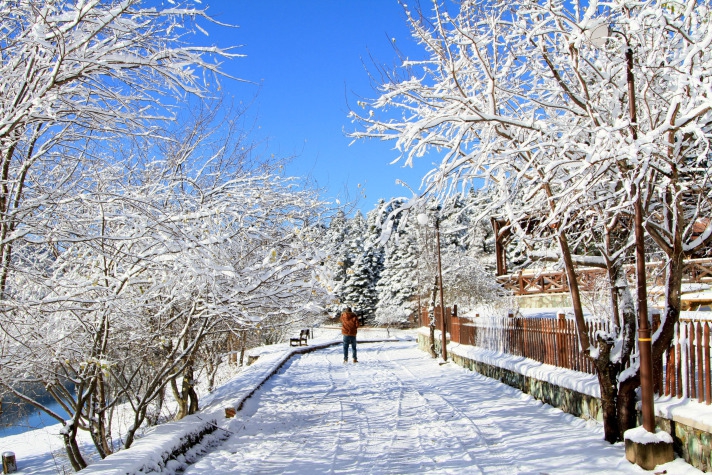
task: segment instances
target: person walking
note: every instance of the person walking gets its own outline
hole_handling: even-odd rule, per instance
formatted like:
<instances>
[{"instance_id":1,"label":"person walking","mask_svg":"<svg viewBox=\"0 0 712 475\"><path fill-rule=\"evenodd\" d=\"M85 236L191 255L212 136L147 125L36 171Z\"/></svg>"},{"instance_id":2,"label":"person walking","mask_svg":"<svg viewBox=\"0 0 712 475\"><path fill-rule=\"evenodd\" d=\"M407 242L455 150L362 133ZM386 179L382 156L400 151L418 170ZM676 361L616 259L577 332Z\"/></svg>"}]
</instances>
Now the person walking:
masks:
<instances>
[{"instance_id":1,"label":"person walking","mask_svg":"<svg viewBox=\"0 0 712 475\"><path fill-rule=\"evenodd\" d=\"M349 344L352 348L353 363L357 363L357 344L356 340L357 330L359 326L359 321L357 315L353 313L350 307L347 307L341 315L342 330L343 338L344 364L348 362L348 352Z\"/></svg>"}]
</instances>

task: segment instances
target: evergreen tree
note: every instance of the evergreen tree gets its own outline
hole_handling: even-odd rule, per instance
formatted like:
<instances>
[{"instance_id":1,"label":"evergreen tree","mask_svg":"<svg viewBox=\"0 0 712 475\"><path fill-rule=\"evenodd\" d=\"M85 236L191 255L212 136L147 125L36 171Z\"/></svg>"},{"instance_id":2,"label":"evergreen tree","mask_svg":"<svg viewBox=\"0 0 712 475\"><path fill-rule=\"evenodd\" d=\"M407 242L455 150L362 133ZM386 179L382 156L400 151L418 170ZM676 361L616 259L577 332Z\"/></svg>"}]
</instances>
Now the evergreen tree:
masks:
<instances>
[{"instance_id":1,"label":"evergreen tree","mask_svg":"<svg viewBox=\"0 0 712 475\"><path fill-rule=\"evenodd\" d=\"M347 234L347 220L344 212L340 209L330 222L329 227L326 233L325 251L326 257L325 261L326 273L328 280L327 288L333 297L327 305L327 311L330 315L334 315L341 310L342 299L344 290L344 285L347 279L347 272L351 264L348 253L346 240Z\"/></svg>"},{"instance_id":2,"label":"evergreen tree","mask_svg":"<svg viewBox=\"0 0 712 475\"><path fill-rule=\"evenodd\" d=\"M359 234L354 236L360 244L360 254L354 257L354 262L348 277L350 292L349 296L345 298L345 303L351 305L355 311L364 317L366 321L375 320L376 307L378 300L378 295L376 289L383 267L384 249L380 242L382 219L381 209L385 203L381 199L375 209L368 213L367 220L361 226L362 218L359 212L354 220L359 223ZM354 224L353 229L358 228Z\"/></svg>"},{"instance_id":3,"label":"evergreen tree","mask_svg":"<svg viewBox=\"0 0 712 475\"><path fill-rule=\"evenodd\" d=\"M342 304L351 307L355 313L361 315L365 309L363 305L363 293L370 283L370 270L365 268L364 253L364 240L367 230L367 224L362 214L359 210L354 217L348 221L344 246L346 254L346 260L349 265L346 271L344 280L340 296Z\"/></svg>"},{"instance_id":4,"label":"evergreen tree","mask_svg":"<svg viewBox=\"0 0 712 475\"><path fill-rule=\"evenodd\" d=\"M484 258L489 262L490 258L494 253L494 248L495 238L489 213L485 213L489 201L486 190L477 191L472 187L468 192L465 201L465 213L468 226L466 241L467 252L469 256L475 257Z\"/></svg>"},{"instance_id":5,"label":"evergreen tree","mask_svg":"<svg viewBox=\"0 0 712 475\"><path fill-rule=\"evenodd\" d=\"M414 226L409 222L400 224L398 229L394 231L385 247L385 258L382 272L376 288L378 299L376 310L376 321L381 324L405 323L417 312L417 263L418 249Z\"/></svg>"},{"instance_id":6,"label":"evergreen tree","mask_svg":"<svg viewBox=\"0 0 712 475\"><path fill-rule=\"evenodd\" d=\"M468 242L469 221L469 217L466 211L466 204L461 195L457 194L448 198L441 208L439 214L441 233L441 245L444 252L464 253L467 249Z\"/></svg>"}]
</instances>

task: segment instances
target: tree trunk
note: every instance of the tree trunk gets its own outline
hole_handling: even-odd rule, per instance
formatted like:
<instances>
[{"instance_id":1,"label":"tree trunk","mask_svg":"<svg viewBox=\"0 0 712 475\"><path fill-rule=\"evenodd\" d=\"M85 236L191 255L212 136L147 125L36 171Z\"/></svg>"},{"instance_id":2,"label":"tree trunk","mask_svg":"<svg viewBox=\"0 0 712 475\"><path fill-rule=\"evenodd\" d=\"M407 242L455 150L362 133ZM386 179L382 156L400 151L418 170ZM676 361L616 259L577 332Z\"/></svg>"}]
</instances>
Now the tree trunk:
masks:
<instances>
[{"instance_id":1,"label":"tree trunk","mask_svg":"<svg viewBox=\"0 0 712 475\"><path fill-rule=\"evenodd\" d=\"M244 364L244 358L246 347L246 331L243 330L241 333L240 343L241 347L240 350L239 365L241 368Z\"/></svg>"},{"instance_id":2,"label":"tree trunk","mask_svg":"<svg viewBox=\"0 0 712 475\"><path fill-rule=\"evenodd\" d=\"M558 239L569 287L569 291L572 303L580 348L587 357L590 353L590 343L588 335L587 328L584 318L577 278L575 272L575 268L566 236L563 232L559 232Z\"/></svg>"},{"instance_id":3,"label":"tree trunk","mask_svg":"<svg viewBox=\"0 0 712 475\"><path fill-rule=\"evenodd\" d=\"M198 411L199 407L199 399L196 391L193 385L191 384L188 391L189 401L189 411L187 415L194 414Z\"/></svg>"},{"instance_id":4,"label":"tree trunk","mask_svg":"<svg viewBox=\"0 0 712 475\"><path fill-rule=\"evenodd\" d=\"M637 395L636 391L640 384L639 372L619 384L618 397L618 406L619 434L620 440L623 440L623 435L626 430L633 428L637 426L637 413L636 409Z\"/></svg>"},{"instance_id":5,"label":"tree trunk","mask_svg":"<svg viewBox=\"0 0 712 475\"><path fill-rule=\"evenodd\" d=\"M177 383L176 378L172 378L170 382L173 395L175 400L178 405L178 410L173 420L179 420L186 416L188 412L187 402L187 398L182 393L183 386L179 391Z\"/></svg>"},{"instance_id":6,"label":"tree trunk","mask_svg":"<svg viewBox=\"0 0 712 475\"><path fill-rule=\"evenodd\" d=\"M681 306L681 286L683 274L684 257L681 232L682 220L682 213L678 208L677 225L673 229L673 245L668 250L668 259L665 276L666 297L665 304L665 316L657 335L653 342L652 356L653 360L653 374L663 374L662 361L663 355L669 348L673 339L675 326L679 321Z\"/></svg>"},{"instance_id":7,"label":"tree trunk","mask_svg":"<svg viewBox=\"0 0 712 475\"><path fill-rule=\"evenodd\" d=\"M621 365L610 361L610 353L611 349L615 343L615 339L611 338L604 338L599 334L597 340L597 344L599 352L598 356L595 360L595 364L601 393L601 397L603 408L603 415L604 437L606 441L612 444L621 440L618 413L618 387L617 380Z\"/></svg>"},{"instance_id":8,"label":"tree trunk","mask_svg":"<svg viewBox=\"0 0 712 475\"><path fill-rule=\"evenodd\" d=\"M673 339L675 326L679 321L681 302L680 290L681 286L683 261L681 255L678 257L671 257L668 263L666 274L666 292L665 319L657 333L657 338L654 339L652 351L653 367L653 374L658 375L663 373L663 355L671 346Z\"/></svg>"},{"instance_id":9,"label":"tree trunk","mask_svg":"<svg viewBox=\"0 0 712 475\"><path fill-rule=\"evenodd\" d=\"M63 436L63 438L67 455L72 466L75 471L79 471L87 467L87 465L81 454L80 450L76 441L77 429L77 422L75 418L70 424L65 425Z\"/></svg>"},{"instance_id":10,"label":"tree trunk","mask_svg":"<svg viewBox=\"0 0 712 475\"><path fill-rule=\"evenodd\" d=\"M105 386L102 373L100 368L96 368L96 390L91 396L88 404L89 408L89 427L91 436L98 453L102 459L111 454L113 449L109 446L106 424L106 403Z\"/></svg>"},{"instance_id":11,"label":"tree trunk","mask_svg":"<svg viewBox=\"0 0 712 475\"><path fill-rule=\"evenodd\" d=\"M179 420L190 414L194 414L198 409L198 396L194 389L193 372L192 364L188 364L184 370L180 390L174 377L171 381L171 385L174 396L178 404L179 408L174 420Z\"/></svg>"},{"instance_id":12,"label":"tree trunk","mask_svg":"<svg viewBox=\"0 0 712 475\"><path fill-rule=\"evenodd\" d=\"M136 432L141 426L146 416L146 405L141 405L135 413L134 416L134 422L128 430L126 435L126 439L124 445L124 449L129 449L135 439Z\"/></svg>"},{"instance_id":13,"label":"tree trunk","mask_svg":"<svg viewBox=\"0 0 712 475\"><path fill-rule=\"evenodd\" d=\"M218 370L220 366L220 357L210 356L209 355L207 364L208 392L212 392L214 388L216 375Z\"/></svg>"},{"instance_id":14,"label":"tree trunk","mask_svg":"<svg viewBox=\"0 0 712 475\"><path fill-rule=\"evenodd\" d=\"M614 338L603 338L599 336L597 343L598 347L598 356L594 359L601 395L603 407L603 420L605 440L612 444L622 439L621 426L620 397L618 383L618 377L622 367L623 361L614 362L610 361L610 352L615 342ZM569 283L570 292L580 346L585 355L590 358L590 343L584 318L574 266L566 236L561 232L558 239ZM626 291L628 285L620 283L620 276L623 270L609 269L609 279L613 279L612 286L620 292ZM628 322L623 336L631 345L634 337L635 324L629 328L630 322ZM613 303L617 305L620 300L620 294L613 297ZM630 313L624 309L623 314ZM624 316L624 320L632 318ZM624 344L624 350L628 347Z\"/></svg>"},{"instance_id":15,"label":"tree trunk","mask_svg":"<svg viewBox=\"0 0 712 475\"><path fill-rule=\"evenodd\" d=\"M163 406L165 399L165 386L161 386L161 387L158 391L158 395L154 401L153 400L154 407L151 412L147 411L146 419L149 426L153 426L158 424L161 414Z\"/></svg>"},{"instance_id":16,"label":"tree trunk","mask_svg":"<svg viewBox=\"0 0 712 475\"><path fill-rule=\"evenodd\" d=\"M615 379L612 380L617 387L616 413L617 413L616 441L623 440L623 433L628 429L636 426L636 417L635 405L637 400L636 390L639 384L636 376L623 382L619 381L620 374L635 347L635 341L637 325L635 308L628 284L625 271L619 261L608 266L608 272L612 293L612 298L616 304L616 313L618 317L618 333L617 338L621 340L621 349L619 359L610 363L616 366ZM604 426L607 441L611 441L612 432L606 431ZM599 365L597 361L597 371ZM601 389L603 394L603 385Z\"/></svg>"}]
</instances>

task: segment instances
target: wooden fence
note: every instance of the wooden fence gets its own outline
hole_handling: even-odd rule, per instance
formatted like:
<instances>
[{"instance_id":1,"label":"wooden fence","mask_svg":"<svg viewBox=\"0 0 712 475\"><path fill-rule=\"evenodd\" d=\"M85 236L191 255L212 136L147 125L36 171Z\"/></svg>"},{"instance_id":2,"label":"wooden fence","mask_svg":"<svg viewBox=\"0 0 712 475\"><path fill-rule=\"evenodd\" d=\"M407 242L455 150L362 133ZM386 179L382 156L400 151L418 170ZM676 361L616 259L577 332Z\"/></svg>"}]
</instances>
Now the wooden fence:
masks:
<instances>
[{"instance_id":1,"label":"wooden fence","mask_svg":"<svg viewBox=\"0 0 712 475\"><path fill-rule=\"evenodd\" d=\"M679 397L688 397L702 401L709 405L712 400L712 390L710 364L710 333L712 322L708 321L695 321L683 320L678 324L672 346L665 357L664 381L663 386L665 395L671 395Z\"/></svg>"},{"instance_id":2,"label":"wooden fence","mask_svg":"<svg viewBox=\"0 0 712 475\"><path fill-rule=\"evenodd\" d=\"M568 281L563 271L544 271L536 273L522 273L497 276L497 281L506 289L517 295L526 295L556 293L565 293L569 291ZM690 259L684 261L683 272L685 282L712 282L712 259L706 258L704 259ZM594 289L598 280L606 277L606 270L597 268L581 268L576 271L580 290L586 291ZM662 285L662 274L663 263L659 262L646 263L646 271L655 285ZM633 279L634 270L633 266L626 266L626 270L630 278Z\"/></svg>"},{"instance_id":3,"label":"wooden fence","mask_svg":"<svg viewBox=\"0 0 712 475\"><path fill-rule=\"evenodd\" d=\"M478 317L471 320L452 315L450 309L446 307L446 330L453 342L524 357L555 366L595 375L595 369L590 359L580 350L574 321L561 314L554 318L502 317L498 318ZM671 348L663 357L661 373L654 375L655 390L659 394L693 398L710 405L712 401L711 382L712 378L710 348L710 333L712 322L704 321L681 320L675 330L675 336ZM593 341L596 331L610 331L608 322L587 322L589 337ZM435 308L436 329L442 329L440 308ZM428 311L422 311L420 324L424 327L429 325ZM653 315L652 328L656 330L660 323L659 315Z\"/></svg>"}]
</instances>

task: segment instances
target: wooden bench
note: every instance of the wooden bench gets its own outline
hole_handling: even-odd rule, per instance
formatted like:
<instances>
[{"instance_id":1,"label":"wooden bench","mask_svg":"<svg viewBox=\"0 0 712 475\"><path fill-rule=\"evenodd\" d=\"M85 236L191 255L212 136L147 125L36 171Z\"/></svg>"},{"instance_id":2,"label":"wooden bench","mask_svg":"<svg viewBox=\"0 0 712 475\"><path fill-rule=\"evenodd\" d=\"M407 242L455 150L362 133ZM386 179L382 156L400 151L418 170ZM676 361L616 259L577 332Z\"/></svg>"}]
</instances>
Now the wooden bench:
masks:
<instances>
[{"instance_id":1,"label":"wooden bench","mask_svg":"<svg viewBox=\"0 0 712 475\"><path fill-rule=\"evenodd\" d=\"M301 329L299 337L296 337L290 338L290 346L307 346L308 344L309 333L309 329Z\"/></svg>"}]
</instances>

